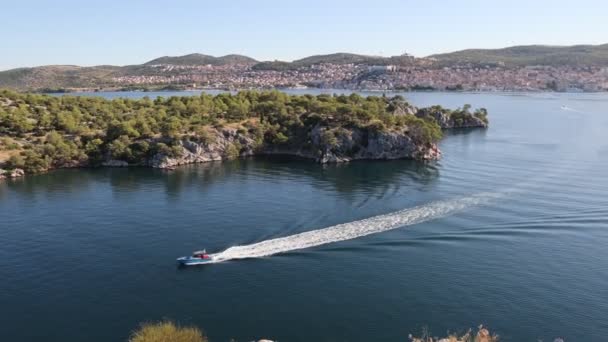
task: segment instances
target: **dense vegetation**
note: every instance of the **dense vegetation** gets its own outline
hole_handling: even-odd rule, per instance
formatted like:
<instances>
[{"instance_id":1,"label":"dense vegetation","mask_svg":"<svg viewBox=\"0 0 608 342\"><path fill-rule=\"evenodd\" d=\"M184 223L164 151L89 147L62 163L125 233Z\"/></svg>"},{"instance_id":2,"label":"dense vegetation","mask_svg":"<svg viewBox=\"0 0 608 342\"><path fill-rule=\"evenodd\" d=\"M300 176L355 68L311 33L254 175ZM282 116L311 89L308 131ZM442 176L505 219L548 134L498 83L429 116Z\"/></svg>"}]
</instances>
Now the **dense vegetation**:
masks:
<instances>
[{"instance_id":1,"label":"dense vegetation","mask_svg":"<svg viewBox=\"0 0 608 342\"><path fill-rule=\"evenodd\" d=\"M347 130L359 130L368 134L391 131L398 131L408 135L419 144L432 144L441 138L442 132L436 120L430 116L420 118L411 114L403 114L404 110L413 108L401 97L346 95L290 95L276 91L259 92L254 91L182 97L130 99L122 98L109 100L98 97L56 96L18 93L0 89L0 148L8 159L4 168L22 168L29 172L41 172L52 168L99 165L104 161L115 159L127 161L131 164L142 164L159 153L170 156L178 156L181 149L180 144L186 140L207 144L212 143L223 130L228 128L255 141L255 147L261 150L268 147L295 148L314 148L311 142L311 130L315 127L324 127L323 143L331 145ZM451 111L435 106L436 111L459 117L485 116L485 111L470 113L468 105L461 110ZM241 146L231 146L227 153L238 158Z\"/></svg>"},{"instance_id":2,"label":"dense vegetation","mask_svg":"<svg viewBox=\"0 0 608 342\"><path fill-rule=\"evenodd\" d=\"M292 62L276 61L260 62L252 66L253 70L269 70L282 71L322 64L352 64L375 65L397 65L401 66L410 65L413 63L413 59L407 55L386 57L362 55L347 53L336 53L332 54L309 56Z\"/></svg>"},{"instance_id":3,"label":"dense vegetation","mask_svg":"<svg viewBox=\"0 0 608 342\"><path fill-rule=\"evenodd\" d=\"M217 65L215 66L225 65L242 64L249 65L257 63L255 59L245 56L235 54L218 57L196 53L182 56L178 56L174 57L168 56L161 57L150 61L143 65L171 64L172 65Z\"/></svg>"}]
</instances>

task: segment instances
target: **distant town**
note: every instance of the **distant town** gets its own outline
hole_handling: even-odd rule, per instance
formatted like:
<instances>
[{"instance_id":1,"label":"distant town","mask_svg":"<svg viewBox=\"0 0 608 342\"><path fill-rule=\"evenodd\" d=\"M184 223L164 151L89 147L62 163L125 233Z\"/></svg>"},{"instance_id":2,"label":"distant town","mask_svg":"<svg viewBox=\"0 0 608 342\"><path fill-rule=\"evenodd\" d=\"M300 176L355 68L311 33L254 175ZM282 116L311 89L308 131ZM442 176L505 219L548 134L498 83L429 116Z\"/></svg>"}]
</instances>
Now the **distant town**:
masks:
<instances>
[{"instance_id":1,"label":"distant town","mask_svg":"<svg viewBox=\"0 0 608 342\"><path fill-rule=\"evenodd\" d=\"M341 64L323 63L286 70L257 70L251 65L229 65L215 66L156 64L146 66L147 70L145 75L129 75L114 77L113 81L118 85L129 86L180 85L190 88L238 89L249 88L283 88L287 87L304 88L342 88L364 90L421 90L476 91L582 91L595 92L608 90L608 67L536 66L517 67L461 65L441 67L434 67L433 61L421 59L407 66L387 65Z\"/></svg>"},{"instance_id":2,"label":"distant town","mask_svg":"<svg viewBox=\"0 0 608 342\"><path fill-rule=\"evenodd\" d=\"M464 91L541 91L596 92L608 91L608 44L600 45L583 45L559 47L541 45L519 46L491 50L473 49L423 57L415 57L406 53L389 57L339 53L311 56L290 62L280 61L259 61L247 56L234 54L218 57L196 53L182 56L168 56L160 57L139 65L115 66L105 65L86 67L67 65L51 65L38 67L13 69L0 72L0 88L9 88L24 91L132 90L177 89L223 89L228 90L286 88L326 88L383 91L393 90Z\"/></svg>"}]
</instances>

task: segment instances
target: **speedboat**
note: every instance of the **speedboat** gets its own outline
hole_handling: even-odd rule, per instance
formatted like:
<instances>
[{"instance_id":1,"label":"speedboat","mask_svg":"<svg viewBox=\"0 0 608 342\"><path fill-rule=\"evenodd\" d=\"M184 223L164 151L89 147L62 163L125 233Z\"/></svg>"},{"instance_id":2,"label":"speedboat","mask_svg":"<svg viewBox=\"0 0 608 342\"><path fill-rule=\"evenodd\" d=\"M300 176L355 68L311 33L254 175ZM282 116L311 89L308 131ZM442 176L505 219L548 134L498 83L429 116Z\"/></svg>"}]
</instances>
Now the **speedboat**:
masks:
<instances>
[{"instance_id":1,"label":"speedboat","mask_svg":"<svg viewBox=\"0 0 608 342\"><path fill-rule=\"evenodd\" d=\"M191 256L186 256L178 258L177 259L178 264L182 266L189 266L205 264L212 262L215 259L207 253L205 249L201 251L197 251L193 252Z\"/></svg>"}]
</instances>

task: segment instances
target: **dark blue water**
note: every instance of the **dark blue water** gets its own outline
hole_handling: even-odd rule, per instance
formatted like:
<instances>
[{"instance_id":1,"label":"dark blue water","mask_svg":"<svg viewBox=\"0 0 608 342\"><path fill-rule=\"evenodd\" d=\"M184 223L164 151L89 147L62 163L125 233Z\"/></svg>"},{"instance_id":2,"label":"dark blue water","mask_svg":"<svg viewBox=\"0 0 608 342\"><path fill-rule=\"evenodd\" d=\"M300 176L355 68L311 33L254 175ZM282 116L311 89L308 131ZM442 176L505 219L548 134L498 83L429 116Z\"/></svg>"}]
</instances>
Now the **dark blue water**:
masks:
<instances>
[{"instance_id":1,"label":"dark blue water","mask_svg":"<svg viewBox=\"0 0 608 342\"><path fill-rule=\"evenodd\" d=\"M246 340L265 337L286 341L403 341L426 325L437 335L482 324L499 333L504 341L535 341L562 337L569 341L603 341L608 335L608 142L608 94L461 94L415 93L405 95L417 105L440 104L454 108L465 103L489 108L492 126L487 130L460 131L447 135L441 144L443 160L427 164L410 161L368 162L323 166L296 160L256 159L184 167L172 172L144 169L63 170L0 184L0 341L124 341L139 322L166 318L202 327L213 341ZM290 237L281 247L293 250L268 257L231 261L190 269L176 269L173 259L199 248L218 251L415 207L414 212L426 215L423 223L407 224L408 212L393 215L405 220L402 228L383 230L384 220L377 223L378 233L303 250L299 239ZM323 236L328 242L353 233L355 226L347 224Z\"/></svg>"}]
</instances>

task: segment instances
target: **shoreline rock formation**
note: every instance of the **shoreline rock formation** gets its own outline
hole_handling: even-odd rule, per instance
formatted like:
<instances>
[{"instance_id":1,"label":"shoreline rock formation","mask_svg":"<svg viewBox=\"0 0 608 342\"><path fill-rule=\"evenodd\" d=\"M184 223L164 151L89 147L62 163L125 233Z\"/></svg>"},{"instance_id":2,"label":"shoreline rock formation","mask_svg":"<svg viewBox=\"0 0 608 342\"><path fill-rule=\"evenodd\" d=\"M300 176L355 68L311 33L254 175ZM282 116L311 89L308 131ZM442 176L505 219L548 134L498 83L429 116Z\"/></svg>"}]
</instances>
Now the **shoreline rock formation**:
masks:
<instances>
[{"instance_id":1,"label":"shoreline rock formation","mask_svg":"<svg viewBox=\"0 0 608 342\"><path fill-rule=\"evenodd\" d=\"M0 169L0 180L3 179L7 179L7 178L11 179L23 177L25 174L24 170L19 168L14 168L16 169L8 170Z\"/></svg>"},{"instance_id":2,"label":"shoreline rock formation","mask_svg":"<svg viewBox=\"0 0 608 342\"><path fill-rule=\"evenodd\" d=\"M217 138L213 143L209 144L186 141L178 142L182 150L181 156L170 156L163 154L156 155L146 164L154 168L170 168L180 165L230 159L259 155L285 155L314 160L318 163L341 163L356 160L386 160L401 159L436 160L440 158L441 152L436 143L421 143L412 138L408 129L389 131L371 131L358 128L347 129L341 128L333 132L333 138L327 139L326 134L332 130L328 127L317 125L310 132L312 148L280 148L268 146L260 148L254 139L248 136L239 134L238 130L232 129L217 130L213 133ZM466 105L458 111L451 111L438 106L419 109L408 104L395 108L394 115L399 115L416 117L426 120L434 120L443 130L467 128L488 128L487 110L481 108L470 114L470 106ZM229 156L228 149L237 144L240 148L238 155Z\"/></svg>"},{"instance_id":3,"label":"shoreline rock formation","mask_svg":"<svg viewBox=\"0 0 608 342\"><path fill-rule=\"evenodd\" d=\"M0 90L0 147L9 157L2 166L5 170L21 169L28 173L37 173L59 168L143 166L157 168L172 168L179 165L266 155L286 155L313 160L318 163L341 163L357 160L389 160L396 159L437 160L442 155L436 143L442 138L442 129L488 127L487 111L483 108L472 111L469 105L453 110L437 106L418 108L410 104L401 96L361 96L355 93L348 95L291 95L275 91L264 92L248 91L232 94L190 96L150 99L118 99L112 100L89 97L55 97L31 94L23 94Z\"/></svg>"},{"instance_id":4,"label":"shoreline rock formation","mask_svg":"<svg viewBox=\"0 0 608 342\"><path fill-rule=\"evenodd\" d=\"M258 146L253 138L245 134L241 134L235 129L214 130L213 134L217 136L213 142L209 143L180 140L177 145L181 150L178 155L170 155L159 153L153 156L145 165L155 168L172 168L176 166L197 163L235 159L241 157L258 156L284 155L313 160L318 163L341 163L356 160L388 160L401 159L434 160L440 158L441 152L435 143L422 144L415 141L406 130L371 133L362 129L341 129L335 132L326 127L315 126L311 131L311 145L307 147L292 147ZM129 166L127 162L112 160L103 164L104 166L117 167ZM327 138L327 134L332 134L333 138ZM236 155L234 148L238 145Z\"/></svg>"}]
</instances>

